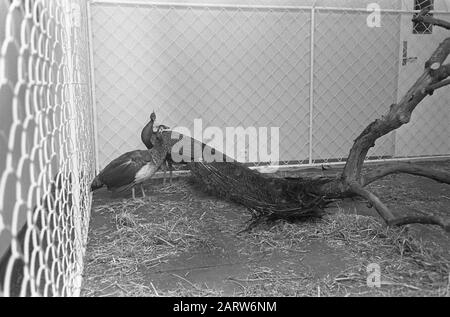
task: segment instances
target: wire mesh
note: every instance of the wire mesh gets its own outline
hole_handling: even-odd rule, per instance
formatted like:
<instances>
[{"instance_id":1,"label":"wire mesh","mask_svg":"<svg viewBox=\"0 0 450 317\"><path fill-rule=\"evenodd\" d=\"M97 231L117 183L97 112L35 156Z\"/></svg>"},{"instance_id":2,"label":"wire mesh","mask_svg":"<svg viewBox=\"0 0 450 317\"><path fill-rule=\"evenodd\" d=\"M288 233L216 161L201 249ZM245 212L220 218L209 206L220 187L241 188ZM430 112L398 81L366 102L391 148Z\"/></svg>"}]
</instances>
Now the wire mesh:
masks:
<instances>
[{"instance_id":1,"label":"wire mesh","mask_svg":"<svg viewBox=\"0 0 450 317\"><path fill-rule=\"evenodd\" d=\"M433 25L426 23L422 22L418 22L413 24L413 33L416 34L432 34L433 30ZM414 3L414 9L417 10L422 10L426 9L433 10L434 8L434 1L432 0L415 0ZM432 16L434 14L427 14L428 16Z\"/></svg>"},{"instance_id":2,"label":"wire mesh","mask_svg":"<svg viewBox=\"0 0 450 317\"><path fill-rule=\"evenodd\" d=\"M284 159L295 161L307 159L308 153L309 106L310 12L306 11L208 8L133 7L97 6L93 8L93 37L97 98L99 141L101 166L105 166L109 159L125 151L143 147L136 136L149 119L150 112L155 109L160 120L167 126L184 126L192 130L194 119L202 118L204 127L213 126L221 128L239 126L253 126L257 123L265 123L269 126L284 126L280 143L284 150ZM294 141L298 146L292 147Z\"/></svg>"},{"instance_id":3,"label":"wire mesh","mask_svg":"<svg viewBox=\"0 0 450 317\"><path fill-rule=\"evenodd\" d=\"M89 64L86 1L50 0L0 0L0 210L0 296L69 296L78 294L81 282L82 260L87 234L91 200L89 184L94 172L92 105L89 77Z\"/></svg>"},{"instance_id":4,"label":"wire mesh","mask_svg":"<svg viewBox=\"0 0 450 317\"><path fill-rule=\"evenodd\" d=\"M397 94L400 18L398 14L392 13L384 13L382 17L383 27L367 27L367 13L346 11L318 10L316 19L315 62L315 75L314 86L315 100L314 105L313 160L338 161L345 160L355 139L371 121L387 112L390 105L396 102ZM368 154L372 158L392 157L394 153L394 139L392 133L377 141L376 147Z\"/></svg>"},{"instance_id":5,"label":"wire mesh","mask_svg":"<svg viewBox=\"0 0 450 317\"><path fill-rule=\"evenodd\" d=\"M405 16L411 24L412 14L396 10L382 11L382 27L368 27L367 22L368 13L365 9L320 7L312 8L189 5L153 4L137 5L123 1L112 3L97 1L93 7L93 38L98 114L97 120L100 167L104 167L112 157L143 146L137 138L151 111L155 109L161 122L172 127L180 125L192 129L195 117L203 119L203 126L232 127L280 127L280 164L303 165L345 161L353 141L366 125L386 112L399 99L405 75L399 64L401 53L402 20ZM392 133L379 140L368 156L370 160L449 154L446 121L448 110L427 107L427 117L414 116L414 136ZM436 29L422 42L414 42L409 45L422 45L425 50L433 50L444 37ZM430 56L422 56L415 65L420 72L425 61ZM439 93L440 103L448 103L448 98ZM433 134L425 135L431 129Z\"/></svg>"}]
</instances>

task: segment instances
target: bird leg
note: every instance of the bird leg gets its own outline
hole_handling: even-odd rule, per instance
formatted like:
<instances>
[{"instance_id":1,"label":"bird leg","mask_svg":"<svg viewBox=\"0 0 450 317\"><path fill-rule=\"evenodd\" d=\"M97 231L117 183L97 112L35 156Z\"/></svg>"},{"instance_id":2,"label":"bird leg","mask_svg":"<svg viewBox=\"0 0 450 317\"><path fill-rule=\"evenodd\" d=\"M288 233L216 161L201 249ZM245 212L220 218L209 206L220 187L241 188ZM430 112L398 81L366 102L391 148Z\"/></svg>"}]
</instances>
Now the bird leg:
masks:
<instances>
[{"instance_id":1,"label":"bird leg","mask_svg":"<svg viewBox=\"0 0 450 317\"><path fill-rule=\"evenodd\" d=\"M136 199L135 191L135 187L133 185L132 190L132 198L135 199Z\"/></svg>"},{"instance_id":2,"label":"bird leg","mask_svg":"<svg viewBox=\"0 0 450 317\"><path fill-rule=\"evenodd\" d=\"M174 183L173 182L173 168L172 161L169 161L168 159L167 163L169 171L170 184Z\"/></svg>"},{"instance_id":3,"label":"bird leg","mask_svg":"<svg viewBox=\"0 0 450 317\"><path fill-rule=\"evenodd\" d=\"M145 190L141 182L140 186L143 198L144 197L145 199L146 195Z\"/></svg>"},{"instance_id":4,"label":"bird leg","mask_svg":"<svg viewBox=\"0 0 450 317\"><path fill-rule=\"evenodd\" d=\"M173 161L172 161L170 156L167 156L161 167L161 168L163 171L163 185L165 185L167 176L166 175L167 170L169 170L170 184L172 184L173 180Z\"/></svg>"}]
</instances>

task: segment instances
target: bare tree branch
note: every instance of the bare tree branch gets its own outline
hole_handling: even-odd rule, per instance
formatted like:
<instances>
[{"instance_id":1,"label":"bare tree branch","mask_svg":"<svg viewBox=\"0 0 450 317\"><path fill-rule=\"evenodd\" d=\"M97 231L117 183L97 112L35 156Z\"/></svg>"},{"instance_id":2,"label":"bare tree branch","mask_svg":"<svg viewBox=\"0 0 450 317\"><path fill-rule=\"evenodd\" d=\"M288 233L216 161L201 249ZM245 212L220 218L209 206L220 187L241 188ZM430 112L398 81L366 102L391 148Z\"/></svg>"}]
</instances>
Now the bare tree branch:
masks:
<instances>
[{"instance_id":1,"label":"bare tree branch","mask_svg":"<svg viewBox=\"0 0 450 317\"><path fill-rule=\"evenodd\" d=\"M441 65L439 62L435 62L435 63L430 65L430 74L436 82L442 81L446 79L446 78L450 76L450 64Z\"/></svg>"},{"instance_id":2,"label":"bare tree branch","mask_svg":"<svg viewBox=\"0 0 450 317\"><path fill-rule=\"evenodd\" d=\"M436 90L445 86L450 85L450 79L446 80L445 80L433 85L431 85L426 89L426 93L430 95L433 95L435 90Z\"/></svg>"},{"instance_id":3,"label":"bare tree branch","mask_svg":"<svg viewBox=\"0 0 450 317\"><path fill-rule=\"evenodd\" d=\"M410 224L420 224L433 225L437 225L441 227L446 231L450 233L450 223L446 222L442 219L438 217L434 216L407 216L409 217L404 217L392 220L389 223L390 226L402 226Z\"/></svg>"},{"instance_id":4,"label":"bare tree branch","mask_svg":"<svg viewBox=\"0 0 450 317\"><path fill-rule=\"evenodd\" d=\"M431 10L429 9L431 8L426 8L416 15L413 17L412 21L417 23L418 22L426 23L434 25L445 28L446 29L450 29L450 23L444 20L434 18L433 16L428 15Z\"/></svg>"},{"instance_id":5,"label":"bare tree branch","mask_svg":"<svg viewBox=\"0 0 450 317\"><path fill-rule=\"evenodd\" d=\"M443 228L445 231L450 232L450 223L446 222L442 219L438 217L434 216L411 216L396 218L394 216L386 205L375 195L361 186L359 183L354 182L350 184L350 190L356 194L368 200L375 208L380 216L381 216L388 226L402 226L410 224L426 224L437 225Z\"/></svg>"},{"instance_id":6,"label":"bare tree branch","mask_svg":"<svg viewBox=\"0 0 450 317\"><path fill-rule=\"evenodd\" d=\"M445 85L449 84L446 79L450 76L450 65L443 65L450 52L450 37L442 42L425 64L424 72L397 104L392 104L385 115L371 123L356 139L350 151L344 170L341 175L316 178L307 178L303 177L278 179L269 179L251 171L242 165L236 163L225 165L211 163L205 164L191 164L190 168L192 172L201 182L209 192L216 192L219 196L227 198L244 205L253 212L258 211L258 217L265 217L274 215L277 219L291 219L293 210L299 214L294 218L317 216L328 200L349 197L360 196L366 199L388 225L394 225L399 226L411 223L436 224L448 231L450 227L443 220L433 216L429 217L408 217L397 219L385 204L374 194L363 187L381 178L392 173L407 173L427 177L443 183L449 183L450 176L448 172L434 170L406 164L400 164L375 171L368 174L364 177L361 172L368 152L379 138L397 129L410 121L413 112L423 99L436 89ZM261 209L260 201L266 201L265 210ZM227 182L232 182L233 186L226 186ZM253 182L254 186L247 186Z\"/></svg>"},{"instance_id":7,"label":"bare tree branch","mask_svg":"<svg viewBox=\"0 0 450 317\"><path fill-rule=\"evenodd\" d=\"M438 83L432 84L426 88L425 92L430 95L433 95L434 91L445 86L450 85L450 79L446 79L448 80L442 80ZM436 78L446 78L450 76L450 64L446 64L446 65L441 66L438 71Z\"/></svg>"},{"instance_id":8,"label":"bare tree branch","mask_svg":"<svg viewBox=\"0 0 450 317\"><path fill-rule=\"evenodd\" d=\"M413 111L424 98L428 95L427 88L445 79L444 76L448 76L447 71L447 66L441 66L450 53L450 38L446 38L439 46L425 65L425 71L398 104L392 104L387 114L371 123L360 135L355 141L351 149L342 175L342 179L347 185L353 182L361 183L361 172L364 161L370 148L374 147L377 139L385 135L409 122Z\"/></svg>"},{"instance_id":9,"label":"bare tree branch","mask_svg":"<svg viewBox=\"0 0 450 317\"><path fill-rule=\"evenodd\" d=\"M374 182L379 179L391 174L402 173L410 174L429 178L441 183L450 184L450 172L428 168L417 165L405 163L399 163L387 166L366 174L363 178L363 186L366 186Z\"/></svg>"},{"instance_id":10,"label":"bare tree branch","mask_svg":"<svg viewBox=\"0 0 450 317\"><path fill-rule=\"evenodd\" d=\"M450 84L450 80L446 80L450 75L450 65L442 65L450 53L450 38L446 38L439 46L425 64L424 72L398 103L391 105L387 114L371 123L356 139L350 151L346 165L340 179L331 181L328 186L324 185L320 189L325 190L324 194L333 194L340 190L342 195L355 194L368 200L388 225L399 226L412 223L433 224L438 225L450 232L450 226L441 219L433 216L427 217L408 217L396 219L387 206L375 195L363 187L380 178L393 173L407 173L427 177L445 183L450 183L450 176L448 172L434 170L406 164L400 164L375 171L363 177L361 174L364 161L370 149L375 146L375 142L381 137L397 129L410 121L412 113L422 100L437 89L446 85ZM430 10L424 10L413 19L417 22L424 22L450 29L450 23L427 16Z\"/></svg>"},{"instance_id":11,"label":"bare tree branch","mask_svg":"<svg viewBox=\"0 0 450 317\"><path fill-rule=\"evenodd\" d=\"M450 79L445 80L446 78L450 76L450 64L440 65L440 64L436 62L436 63L430 65L430 73L434 79L435 79L436 83L432 84L425 88L424 93L428 94L429 95L433 95L435 90L441 88L450 84Z\"/></svg>"},{"instance_id":12,"label":"bare tree branch","mask_svg":"<svg viewBox=\"0 0 450 317\"><path fill-rule=\"evenodd\" d=\"M366 189L358 183L354 182L352 182L349 186L351 191L360 196L367 199L375 208L379 214L385 221L388 224L396 218L394 216L388 208L377 196Z\"/></svg>"}]
</instances>

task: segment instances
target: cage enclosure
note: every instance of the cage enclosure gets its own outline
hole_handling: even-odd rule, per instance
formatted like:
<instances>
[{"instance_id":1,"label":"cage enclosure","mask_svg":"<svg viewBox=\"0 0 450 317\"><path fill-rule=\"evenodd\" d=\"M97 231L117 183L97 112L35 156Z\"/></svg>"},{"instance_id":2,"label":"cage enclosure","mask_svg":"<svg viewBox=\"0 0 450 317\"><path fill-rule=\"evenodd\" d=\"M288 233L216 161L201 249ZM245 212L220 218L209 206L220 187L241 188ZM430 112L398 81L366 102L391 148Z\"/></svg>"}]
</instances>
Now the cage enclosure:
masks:
<instances>
[{"instance_id":1,"label":"cage enclosure","mask_svg":"<svg viewBox=\"0 0 450 317\"><path fill-rule=\"evenodd\" d=\"M96 173L114 158L128 151L144 148L139 137L141 129L148 121L151 112L155 110L162 124L193 129L195 119L202 119L203 127L279 127L279 166L291 168L344 164L355 137L374 119L381 116L405 94L423 70L423 65L446 36L446 30L411 21L412 15L433 1L377 1L381 11L381 25L369 26L368 17L373 11L369 0L326 1L223 0L213 1L56 0L0 0L0 296L79 296L92 202L90 185ZM450 158L450 94L429 96L414 113L411 123L383 137L368 154L367 161L377 162ZM450 20L449 1L434 2L433 17ZM247 158L247 163L256 168L264 167L267 163Z\"/></svg>"}]
</instances>

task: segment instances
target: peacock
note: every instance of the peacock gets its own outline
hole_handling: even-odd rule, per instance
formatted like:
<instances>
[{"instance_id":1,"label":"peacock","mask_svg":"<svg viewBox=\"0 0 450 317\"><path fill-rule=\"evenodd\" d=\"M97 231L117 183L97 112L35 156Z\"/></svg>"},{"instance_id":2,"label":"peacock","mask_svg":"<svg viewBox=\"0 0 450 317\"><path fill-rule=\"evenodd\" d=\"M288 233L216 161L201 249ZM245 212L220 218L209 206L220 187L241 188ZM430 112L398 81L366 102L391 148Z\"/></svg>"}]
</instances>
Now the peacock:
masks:
<instances>
[{"instance_id":1,"label":"peacock","mask_svg":"<svg viewBox=\"0 0 450 317\"><path fill-rule=\"evenodd\" d=\"M156 115L154 110L150 116L150 120L147 124L143 129L141 133L141 139L147 148L148 149L152 149L156 141L155 139L156 137L154 130L154 124L156 119ZM164 167L163 184L166 184L166 170L169 169L170 176L169 176L171 185L172 184L173 176L173 161L171 157L170 152L167 156L165 161L163 165ZM164 130L169 130L170 128L164 125L161 125L157 128L161 128Z\"/></svg>"},{"instance_id":2,"label":"peacock","mask_svg":"<svg viewBox=\"0 0 450 317\"><path fill-rule=\"evenodd\" d=\"M183 163L187 165L197 183L201 185L202 189L210 194L245 206L254 217L250 227L265 221L271 222L280 219L291 221L301 221L322 216L325 208L329 202L322 197L314 195L312 187L321 185L321 181L301 178L294 179L286 178L275 178L257 172L221 153L212 148L205 151L209 146L197 140L182 135L176 136L169 130L165 130L162 134L162 141L170 149L168 153L171 160L174 158L170 155L182 154L183 161L178 163ZM187 138L186 144L190 144L190 153L175 153L173 146L183 138ZM220 157L221 161L209 161L204 155L207 151L216 157ZM196 145L201 147L203 153L199 159L194 159ZM152 113L151 121L157 117Z\"/></svg>"},{"instance_id":3,"label":"peacock","mask_svg":"<svg viewBox=\"0 0 450 317\"><path fill-rule=\"evenodd\" d=\"M137 150L125 153L111 162L96 176L91 185L91 190L94 191L105 186L112 192L123 192L131 189L133 198L136 199L135 186L141 184L149 179L160 169L172 147L172 143L167 141L167 134L164 139L164 131L163 127L159 127L155 135L153 148L146 150ZM141 185L142 197L146 196L145 191Z\"/></svg>"},{"instance_id":4,"label":"peacock","mask_svg":"<svg viewBox=\"0 0 450 317\"><path fill-rule=\"evenodd\" d=\"M185 155L179 152L181 160L174 161L172 157L172 153L168 153L165 162L170 173L170 183L172 183L173 173L173 164L181 164L185 165L195 160L195 150L196 144L200 148L202 153L201 156L203 156L203 152L207 146L201 142L191 138L187 138L187 141L190 145L190 153ZM154 124L156 120L156 115L154 110L150 116L150 120L147 124L142 130L141 135L141 139L142 141L148 149L152 149L155 139ZM160 125L157 127L163 129L162 136L166 143L171 144L171 148L172 147L184 138L186 138L186 136L173 131L168 127L164 125ZM164 169L164 185L166 182L166 169ZM216 149L210 149L211 153L214 154Z\"/></svg>"}]
</instances>

